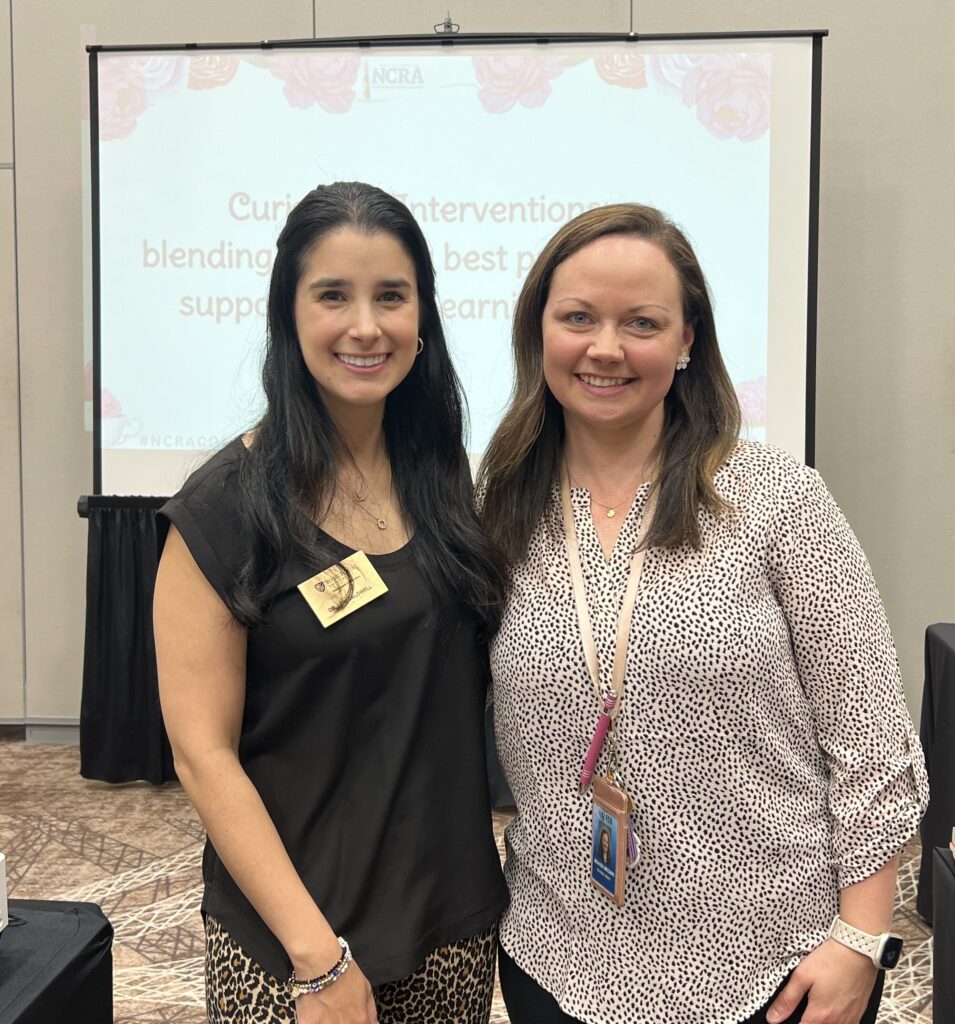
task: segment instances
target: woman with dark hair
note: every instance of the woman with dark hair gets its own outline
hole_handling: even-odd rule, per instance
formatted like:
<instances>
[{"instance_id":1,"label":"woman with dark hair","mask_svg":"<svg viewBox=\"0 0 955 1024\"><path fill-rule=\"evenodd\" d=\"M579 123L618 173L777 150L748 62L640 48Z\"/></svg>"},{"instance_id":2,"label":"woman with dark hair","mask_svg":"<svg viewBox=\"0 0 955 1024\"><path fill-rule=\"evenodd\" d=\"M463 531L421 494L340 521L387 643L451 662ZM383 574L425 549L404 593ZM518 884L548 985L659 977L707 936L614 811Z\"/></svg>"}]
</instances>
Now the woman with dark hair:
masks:
<instances>
[{"instance_id":1,"label":"woman with dark hair","mask_svg":"<svg viewBox=\"0 0 955 1024\"><path fill-rule=\"evenodd\" d=\"M469 470L462 442L462 401L436 305L433 266L421 231L406 207L376 187L339 183L314 189L294 208L279 238L269 294L264 383L267 409L256 427L211 458L161 510L168 527L156 585L154 612L161 699L179 777L206 826L203 909L207 935L207 1007L211 1023L269 1020L321 1024L487 1022L493 986L496 925L506 896L491 828L483 740L483 710L488 676L481 638L496 627L505 581L473 510Z\"/></svg>"},{"instance_id":2,"label":"woman with dark hair","mask_svg":"<svg viewBox=\"0 0 955 1024\"><path fill-rule=\"evenodd\" d=\"M518 300L513 337L517 379L511 403L482 466L483 521L510 566L509 598L491 649L498 748L519 812L507 831L509 906L501 922L500 982L513 1024L727 1024L808 1020L852 1024L874 1020L885 970L897 962L902 940L890 933L898 853L914 833L928 797L923 758L905 707L892 640L869 567L850 528L817 473L776 448L739 439L739 406L719 351L707 284L687 238L657 210L635 204L589 210L562 228L538 256ZM628 841L612 880L601 874L594 833L611 819Z\"/></svg>"},{"instance_id":3,"label":"woman with dark hair","mask_svg":"<svg viewBox=\"0 0 955 1024\"><path fill-rule=\"evenodd\" d=\"M599 854L600 858L605 865L610 865L611 853L610 832L608 828L604 827L600 829L599 838Z\"/></svg>"}]
</instances>

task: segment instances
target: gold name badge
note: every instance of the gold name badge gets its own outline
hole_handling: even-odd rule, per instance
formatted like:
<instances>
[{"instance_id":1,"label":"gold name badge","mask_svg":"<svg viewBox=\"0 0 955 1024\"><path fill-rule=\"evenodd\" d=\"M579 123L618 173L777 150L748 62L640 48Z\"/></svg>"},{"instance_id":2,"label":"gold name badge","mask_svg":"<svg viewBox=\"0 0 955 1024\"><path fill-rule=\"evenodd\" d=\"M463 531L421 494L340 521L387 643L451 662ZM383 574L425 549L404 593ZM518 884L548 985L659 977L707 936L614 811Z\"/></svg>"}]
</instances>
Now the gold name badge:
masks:
<instances>
[{"instance_id":1,"label":"gold name badge","mask_svg":"<svg viewBox=\"0 0 955 1024\"><path fill-rule=\"evenodd\" d=\"M328 627L386 593L388 589L364 552L358 551L341 562L299 584L298 588L323 626Z\"/></svg>"}]
</instances>

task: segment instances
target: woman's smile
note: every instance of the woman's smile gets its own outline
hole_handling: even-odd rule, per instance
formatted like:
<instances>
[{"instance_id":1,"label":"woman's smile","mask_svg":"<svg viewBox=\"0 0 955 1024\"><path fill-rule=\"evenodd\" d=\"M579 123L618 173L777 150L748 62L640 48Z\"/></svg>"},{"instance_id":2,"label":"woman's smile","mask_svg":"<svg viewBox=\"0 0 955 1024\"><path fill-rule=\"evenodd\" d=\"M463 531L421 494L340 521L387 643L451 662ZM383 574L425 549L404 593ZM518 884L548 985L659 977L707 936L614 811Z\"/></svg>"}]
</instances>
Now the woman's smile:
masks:
<instances>
[{"instance_id":1,"label":"woman's smile","mask_svg":"<svg viewBox=\"0 0 955 1024\"><path fill-rule=\"evenodd\" d=\"M601 397L611 397L621 393L625 388L637 379L633 377L608 377L589 374L575 374L577 378L588 392L597 394Z\"/></svg>"},{"instance_id":2,"label":"woman's smile","mask_svg":"<svg viewBox=\"0 0 955 1024\"><path fill-rule=\"evenodd\" d=\"M391 357L391 353L383 353L372 355L358 355L342 353L334 353L336 359L352 371L364 374L372 373L381 368Z\"/></svg>"}]
</instances>

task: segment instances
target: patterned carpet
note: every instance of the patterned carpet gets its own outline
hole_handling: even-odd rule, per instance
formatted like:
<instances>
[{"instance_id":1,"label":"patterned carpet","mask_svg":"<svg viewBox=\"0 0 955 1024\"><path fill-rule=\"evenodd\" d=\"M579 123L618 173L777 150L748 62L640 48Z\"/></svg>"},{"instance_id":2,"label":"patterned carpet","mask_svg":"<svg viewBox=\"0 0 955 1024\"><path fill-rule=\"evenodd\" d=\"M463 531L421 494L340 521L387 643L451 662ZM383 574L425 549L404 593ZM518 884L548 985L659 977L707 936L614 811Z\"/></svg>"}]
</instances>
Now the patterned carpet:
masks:
<instances>
[{"instance_id":1,"label":"patterned carpet","mask_svg":"<svg viewBox=\"0 0 955 1024\"><path fill-rule=\"evenodd\" d=\"M10 897L98 902L114 926L115 1024L203 1024L202 960L203 940L198 908L200 897L200 854L204 834L198 819L178 785L168 785L158 789L142 784L111 786L80 779L77 747L28 746L20 742L0 742L0 849L6 856ZM885 1024L912 1024L931 1020L931 931L914 911L919 849L915 843L905 853L900 874L895 925L907 942L902 964L888 979L879 1020ZM506 1024L508 1019L498 994L492 1014L492 1024ZM500 849L508 814L495 813L495 831Z\"/></svg>"}]
</instances>

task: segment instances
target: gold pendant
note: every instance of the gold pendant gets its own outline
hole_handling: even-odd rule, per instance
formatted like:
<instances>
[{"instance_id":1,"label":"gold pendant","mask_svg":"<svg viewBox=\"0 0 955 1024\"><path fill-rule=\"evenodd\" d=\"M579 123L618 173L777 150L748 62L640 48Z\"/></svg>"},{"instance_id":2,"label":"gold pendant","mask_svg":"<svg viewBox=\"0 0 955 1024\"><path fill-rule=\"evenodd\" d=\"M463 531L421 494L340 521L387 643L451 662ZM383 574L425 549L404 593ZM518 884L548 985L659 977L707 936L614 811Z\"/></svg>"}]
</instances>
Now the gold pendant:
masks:
<instances>
[{"instance_id":1,"label":"gold pendant","mask_svg":"<svg viewBox=\"0 0 955 1024\"><path fill-rule=\"evenodd\" d=\"M387 522L383 518L379 518L377 521L378 528L383 531L387 528Z\"/></svg>"},{"instance_id":2,"label":"gold pendant","mask_svg":"<svg viewBox=\"0 0 955 1024\"><path fill-rule=\"evenodd\" d=\"M608 509L606 514L608 519L609 518L614 518L616 513L615 514L615 509L611 508L612 509Z\"/></svg>"}]
</instances>

